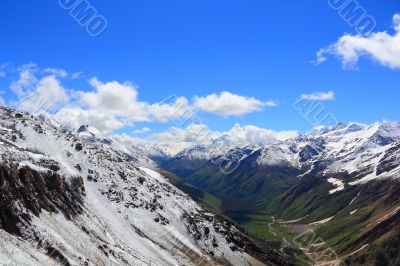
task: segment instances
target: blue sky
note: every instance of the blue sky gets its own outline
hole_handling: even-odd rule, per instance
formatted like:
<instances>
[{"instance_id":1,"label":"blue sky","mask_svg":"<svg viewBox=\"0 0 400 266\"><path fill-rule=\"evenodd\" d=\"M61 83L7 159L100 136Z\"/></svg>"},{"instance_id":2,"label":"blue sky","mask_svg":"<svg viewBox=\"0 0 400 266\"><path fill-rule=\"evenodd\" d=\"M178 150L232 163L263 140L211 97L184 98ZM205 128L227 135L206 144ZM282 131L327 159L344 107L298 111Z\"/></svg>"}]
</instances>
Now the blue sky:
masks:
<instances>
[{"instance_id":1,"label":"blue sky","mask_svg":"<svg viewBox=\"0 0 400 266\"><path fill-rule=\"evenodd\" d=\"M314 127L292 105L303 94L310 95L317 92L334 92L334 99L322 102L327 113L332 113L340 122L356 121L368 124L381 119L400 120L400 114L398 110L400 75L396 62L391 64L380 61L379 55L369 55L360 48L361 57L352 69L344 69L337 51L331 53L326 61L318 65L313 63L319 50L337 42L345 34L356 34L354 27L350 26L326 1L304 0L264 1L116 1L112 2L95 0L88 1L108 22L106 30L97 37L91 37L57 1L15 0L3 0L0 4L0 52L0 64L9 63L4 69L5 74L0 79L1 96L8 105L15 102L18 97L9 85L18 80L18 67L30 62L35 63L39 69L51 68L64 69L68 72L68 78L57 77L64 89L90 93L96 88L87 81L95 76L103 84L114 80L122 83L128 81L136 88L140 102L156 103L172 95L183 96L191 103L195 96L204 97L211 94L227 91L235 95L251 97L264 103L271 100L277 103L276 107L262 106L244 115L223 115L200 109L196 111L201 120L213 130L226 131L236 123L253 125L274 130L293 130L307 131ZM385 31L394 35L392 16L400 11L400 4L396 1L359 0L360 5L376 20L376 33ZM145 122L137 121L114 131L127 133L147 127L152 129L151 134L174 126L171 122ZM71 73L83 72L78 79L71 78Z\"/></svg>"}]
</instances>

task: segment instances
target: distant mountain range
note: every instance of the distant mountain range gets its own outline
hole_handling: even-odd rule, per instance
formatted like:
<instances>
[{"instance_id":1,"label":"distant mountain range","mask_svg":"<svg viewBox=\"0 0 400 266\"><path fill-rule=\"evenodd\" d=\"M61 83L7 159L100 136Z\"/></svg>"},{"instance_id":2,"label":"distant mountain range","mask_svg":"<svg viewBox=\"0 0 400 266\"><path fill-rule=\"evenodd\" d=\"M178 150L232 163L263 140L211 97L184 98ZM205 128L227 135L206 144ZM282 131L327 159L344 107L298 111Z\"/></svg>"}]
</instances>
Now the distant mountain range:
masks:
<instances>
[{"instance_id":1,"label":"distant mountain range","mask_svg":"<svg viewBox=\"0 0 400 266\"><path fill-rule=\"evenodd\" d=\"M298 224L313 225L318 224L317 232L338 253L341 258L351 264L398 265L400 257L399 235L400 223L400 122L380 122L370 125L365 125L356 123L340 124L334 127L322 127L309 134L300 134L295 138L258 145L248 145L226 141L217 141L204 145L197 145L182 151L167 161L161 162L162 167L180 176L191 185L216 197L221 201L219 210L239 222L243 220L244 213L265 213L279 218L283 221L296 220Z\"/></svg>"}]
</instances>

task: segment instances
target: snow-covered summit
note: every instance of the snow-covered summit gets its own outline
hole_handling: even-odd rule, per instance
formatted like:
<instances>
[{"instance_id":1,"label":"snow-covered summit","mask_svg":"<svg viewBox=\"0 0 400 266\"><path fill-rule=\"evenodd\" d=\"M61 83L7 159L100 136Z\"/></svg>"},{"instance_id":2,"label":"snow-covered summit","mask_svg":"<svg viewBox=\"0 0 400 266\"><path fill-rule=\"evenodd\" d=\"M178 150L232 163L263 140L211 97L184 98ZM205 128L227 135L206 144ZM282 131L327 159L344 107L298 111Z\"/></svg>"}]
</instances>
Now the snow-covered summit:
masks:
<instances>
[{"instance_id":1,"label":"snow-covered summit","mask_svg":"<svg viewBox=\"0 0 400 266\"><path fill-rule=\"evenodd\" d=\"M221 156L226 155L233 158L239 158L241 153L235 148L244 149L251 149L255 152L259 152L257 163L260 165L268 166L291 167L304 170L305 172L313 169L314 165L323 163L323 174L346 172L354 177L354 182L363 182L377 178L383 178L389 176L396 176L396 169L387 172L376 170L383 169L381 165L383 161L388 155L389 151L393 151L398 145L400 141L400 122L388 121L383 121L368 125L353 122L349 123L340 123L333 127L319 127L307 134L299 134L295 137L280 141L265 144L253 145L245 145L241 143L229 141L214 141L208 145L196 145L186 149L179 153L174 159L186 160L214 158L216 156ZM234 153L238 154L236 157Z\"/></svg>"},{"instance_id":2,"label":"snow-covered summit","mask_svg":"<svg viewBox=\"0 0 400 266\"><path fill-rule=\"evenodd\" d=\"M78 135L85 135L96 136L100 136L101 134L101 132L96 128L89 125L81 125L78 129L77 131Z\"/></svg>"}]
</instances>

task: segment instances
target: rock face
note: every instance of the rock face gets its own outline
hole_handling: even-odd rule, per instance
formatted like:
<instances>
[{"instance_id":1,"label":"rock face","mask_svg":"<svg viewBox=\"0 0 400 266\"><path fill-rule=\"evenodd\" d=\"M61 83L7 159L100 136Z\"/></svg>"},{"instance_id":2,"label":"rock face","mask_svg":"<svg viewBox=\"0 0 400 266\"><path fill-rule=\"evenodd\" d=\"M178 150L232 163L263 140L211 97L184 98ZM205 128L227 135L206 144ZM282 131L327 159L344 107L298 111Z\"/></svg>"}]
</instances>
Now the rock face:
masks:
<instances>
[{"instance_id":1,"label":"rock face","mask_svg":"<svg viewBox=\"0 0 400 266\"><path fill-rule=\"evenodd\" d=\"M27 166L20 168L14 164L9 165L0 165L0 222L1 220L0 228L12 234L21 236L23 228L20 226L28 224L32 221L31 215L39 216L43 209L51 213L56 213L60 211L65 215L66 219L72 219L82 212L82 201L84 193L83 181L81 177L75 177L71 179L71 184L67 184L57 173L50 169L46 172L40 172L32 169Z\"/></svg>"},{"instance_id":2,"label":"rock face","mask_svg":"<svg viewBox=\"0 0 400 266\"><path fill-rule=\"evenodd\" d=\"M271 248L259 248L232 222L205 209L173 185L157 171L157 165L136 148L126 146L114 139L106 139L85 125L77 132L70 132L58 128L44 119L36 119L28 114L0 107L0 265L111 265L187 265L291 265L285 257Z\"/></svg>"}]
</instances>

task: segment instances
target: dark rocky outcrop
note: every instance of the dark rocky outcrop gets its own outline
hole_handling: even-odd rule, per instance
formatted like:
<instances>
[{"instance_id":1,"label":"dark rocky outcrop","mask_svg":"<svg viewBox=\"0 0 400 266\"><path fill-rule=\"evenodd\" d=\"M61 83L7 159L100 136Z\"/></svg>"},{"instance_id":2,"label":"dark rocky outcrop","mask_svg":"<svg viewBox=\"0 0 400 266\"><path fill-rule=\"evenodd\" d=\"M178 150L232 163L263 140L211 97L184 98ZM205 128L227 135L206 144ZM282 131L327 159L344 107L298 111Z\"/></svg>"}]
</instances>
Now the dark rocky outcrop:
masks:
<instances>
[{"instance_id":1,"label":"dark rocky outcrop","mask_svg":"<svg viewBox=\"0 0 400 266\"><path fill-rule=\"evenodd\" d=\"M66 182L60 175L51 170L44 172L34 170L26 166L20 168L15 164L6 165L0 163L0 228L12 234L21 235L21 223L30 223L32 214L38 216L44 210L54 213L61 211L67 219L71 219L78 214L82 212L82 200L84 193L83 181L81 177L69 177L70 182Z\"/></svg>"}]
</instances>

